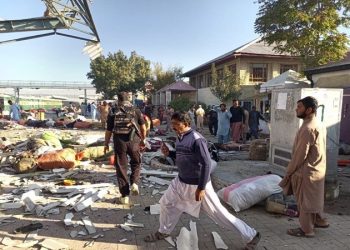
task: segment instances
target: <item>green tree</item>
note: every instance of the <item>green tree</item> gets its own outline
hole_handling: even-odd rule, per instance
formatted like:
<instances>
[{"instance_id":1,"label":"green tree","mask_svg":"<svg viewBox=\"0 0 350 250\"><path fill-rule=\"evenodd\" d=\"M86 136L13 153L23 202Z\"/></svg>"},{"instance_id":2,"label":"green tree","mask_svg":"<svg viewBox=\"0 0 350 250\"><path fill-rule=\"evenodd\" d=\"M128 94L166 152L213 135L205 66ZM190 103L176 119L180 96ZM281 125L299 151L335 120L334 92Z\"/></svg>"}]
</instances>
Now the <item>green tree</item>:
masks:
<instances>
[{"instance_id":1,"label":"green tree","mask_svg":"<svg viewBox=\"0 0 350 250\"><path fill-rule=\"evenodd\" d=\"M121 91L129 91L134 93L143 88L144 84L150 77L151 70L150 67L150 62L135 52L131 53L130 57L126 56L121 50L115 53L111 53L106 57L102 56L90 62L90 71L87 75L88 79L92 79L92 84L96 87L97 93L102 93L105 99L112 99L114 95Z\"/></svg>"},{"instance_id":2,"label":"green tree","mask_svg":"<svg viewBox=\"0 0 350 250\"><path fill-rule=\"evenodd\" d=\"M152 82L154 90L156 91L162 88L167 85L172 83L177 80L181 78L182 72L182 67L178 67L176 66L170 67L166 70L164 70L162 64L160 63L154 63L153 74L154 79Z\"/></svg>"},{"instance_id":3,"label":"green tree","mask_svg":"<svg viewBox=\"0 0 350 250\"><path fill-rule=\"evenodd\" d=\"M181 96L179 97L177 97L169 102L169 104L175 111L180 112L187 112L195 103L190 101L189 98Z\"/></svg>"},{"instance_id":4,"label":"green tree","mask_svg":"<svg viewBox=\"0 0 350 250\"><path fill-rule=\"evenodd\" d=\"M258 16L255 22L255 31L262 35L262 39L270 45L274 44L276 52L287 53L296 56L300 56L303 62L306 67L321 65L325 64L331 61L336 61L343 58L346 54L349 41L346 35L337 29L341 27L349 27L350 21L349 13L350 7L350 0L258 0L259 7Z\"/></svg>"},{"instance_id":5,"label":"green tree","mask_svg":"<svg viewBox=\"0 0 350 250\"><path fill-rule=\"evenodd\" d=\"M220 101L224 102L230 99L238 99L241 94L241 90L240 83L239 79L236 74L233 74L229 69L227 65L224 66L223 70L222 77L218 77L217 71L214 63L211 67L212 83L210 87L211 91Z\"/></svg>"}]
</instances>

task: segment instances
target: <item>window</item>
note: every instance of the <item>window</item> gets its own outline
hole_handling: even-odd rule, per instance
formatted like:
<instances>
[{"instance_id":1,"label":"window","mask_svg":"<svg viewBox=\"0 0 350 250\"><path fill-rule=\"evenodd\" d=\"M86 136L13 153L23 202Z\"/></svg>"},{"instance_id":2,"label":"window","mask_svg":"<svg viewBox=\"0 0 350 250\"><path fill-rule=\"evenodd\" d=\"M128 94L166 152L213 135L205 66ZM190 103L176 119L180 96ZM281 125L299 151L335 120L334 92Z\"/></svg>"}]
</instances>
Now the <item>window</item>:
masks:
<instances>
[{"instance_id":1,"label":"window","mask_svg":"<svg viewBox=\"0 0 350 250\"><path fill-rule=\"evenodd\" d=\"M296 71L297 73L298 69L298 65L296 64L281 64L280 67L280 74L281 74L291 69L292 70Z\"/></svg>"},{"instance_id":2,"label":"window","mask_svg":"<svg viewBox=\"0 0 350 250\"><path fill-rule=\"evenodd\" d=\"M207 73L206 78L206 87L210 87L212 83L212 74L211 73Z\"/></svg>"},{"instance_id":3,"label":"window","mask_svg":"<svg viewBox=\"0 0 350 250\"><path fill-rule=\"evenodd\" d=\"M194 76L195 77L190 77L190 85L194 87L195 88L197 88L196 83L196 77Z\"/></svg>"},{"instance_id":4,"label":"window","mask_svg":"<svg viewBox=\"0 0 350 250\"><path fill-rule=\"evenodd\" d=\"M231 64L233 65L228 66L229 70L232 74L236 74L236 64Z\"/></svg>"},{"instance_id":5,"label":"window","mask_svg":"<svg viewBox=\"0 0 350 250\"><path fill-rule=\"evenodd\" d=\"M223 78L223 69L218 69L217 72L217 76L218 80L222 80Z\"/></svg>"},{"instance_id":6,"label":"window","mask_svg":"<svg viewBox=\"0 0 350 250\"><path fill-rule=\"evenodd\" d=\"M267 80L267 64L251 64L250 69L250 76L249 81L254 83L259 82L266 82Z\"/></svg>"},{"instance_id":7,"label":"window","mask_svg":"<svg viewBox=\"0 0 350 250\"><path fill-rule=\"evenodd\" d=\"M198 78L198 88L203 88L204 86L204 76L202 75L201 74Z\"/></svg>"}]
</instances>

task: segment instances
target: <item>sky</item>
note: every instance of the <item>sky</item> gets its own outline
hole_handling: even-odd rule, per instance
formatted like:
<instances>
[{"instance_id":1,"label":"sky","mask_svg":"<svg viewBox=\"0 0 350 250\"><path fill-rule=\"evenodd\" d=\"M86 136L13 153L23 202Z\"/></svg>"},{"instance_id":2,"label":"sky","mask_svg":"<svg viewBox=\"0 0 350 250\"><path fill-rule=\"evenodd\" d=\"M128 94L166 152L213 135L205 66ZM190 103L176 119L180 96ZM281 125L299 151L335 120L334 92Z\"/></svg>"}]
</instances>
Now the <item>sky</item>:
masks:
<instances>
[{"instance_id":1,"label":"sky","mask_svg":"<svg viewBox=\"0 0 350 250\"><path fill-rule=\"evenodd\" d=\"M252 0L113 0L94 0L90 8L104 51L104 55L121 50L129 56L131 51L135 51L146 59L152 62L159 62L166 68L173 66L183 67L183 72L190 70L210 60L253 40L259 36L254 33L254 23L259 5ZM89 71L90 58L82 53L85 41L59 36L48 37L0 45L0 80L31 80L54 81L89 81L86 76ZM30 18L42 16L46 8L42 0L0 0L0 19L8 20ZM32 32L22 32L20 33L0 33L0 41L37 34Z\"/></svg>"}]
</instances>

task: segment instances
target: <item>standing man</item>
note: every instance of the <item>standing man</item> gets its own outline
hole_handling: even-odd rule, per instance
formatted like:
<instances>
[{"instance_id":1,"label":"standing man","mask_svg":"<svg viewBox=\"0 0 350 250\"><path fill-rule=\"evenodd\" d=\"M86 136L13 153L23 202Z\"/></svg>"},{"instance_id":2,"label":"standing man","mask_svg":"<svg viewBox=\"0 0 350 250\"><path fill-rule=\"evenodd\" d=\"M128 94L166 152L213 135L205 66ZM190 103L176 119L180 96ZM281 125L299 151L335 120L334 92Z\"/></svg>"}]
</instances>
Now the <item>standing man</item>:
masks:
<instances>
[{"instance_id":1,"label":"standing man","mask_svg":"<svg viewBox=\"0 0 350 250\"><path fill-rule=\"evenodd\" d=\"M187 113L175 113L172 117L172 126L178 137L176 143L176 164L179 171L179 175L172 182L160 200L160 226L157 232L152 233L145 237L145 241L152 242L166 238L172 232L181 216L184 212L198 218L200 210L203 209L218 225L239 233L246 244L246 249L254 249L260 240L260 234L254 229L250 227L244 222L231 214L222 205L212 186L210 178L211 160L206 141L204 137L199 133L191 128L191 119ZM163 144L161 149L164 156L169 156L170 152L168 148Z\"/></svg>"},{"instance_id":2,"label":"standing man","mask_svg":"<svg viewBox=\"0 0 350 250\"><path fill-rule=\"evenodd\" d=\"M253 106L251 111L249 113L249 123L250 135L256 139L260 138L259 137L258 135L259 127L259 121L260 119L265 121L266 122L265 118L259 113L261 112L256 111L256 106Z\"/></svg>"},{"instance_id":3,"label":"standing man","mask_svg":"<svg viewBox=\"0 0 350 250\"><path fill-rule=\"evenodd\" d=\"M244 123L241 132L242 130L242 137L241 135L243 143L244 144L246 143L249 127L249 114L248 110L247 110L244 108L242 108L244 113Z\"/></svg>"},{"instance_id":4,"label":"standing man","mask_svg":"<svg viewBox=\"0 0 350 250\"><path fill-rule=\"evenodd\" d=\"M233 101L233 106L230 107L230 111L232 115L230 122L231 124L232 140L237 143L239 141L242 129L244 128L244 125L245 117L243 109L239 106L239 101L235 99Z\"/></svg>"},{"instance_id":5,"label":"standing man","mask_svg":"<svg viewBox=\"0 0 350 250\"><path fill-rule=\"evenodd\" d=\"M217 109L216 111L214 105L212 105L212 106L208 113L208 125L210 134L215 136L217 135L218 127L218 118Z\"/></svg>"},{"instance_id":6,"label":"standing man","mask_svg":"<svg viewBox=\"0 0 350 250\"><path fill-rule=\"evenodd\" d=\"M113 133L114 150L115 154L115 164L119 187L120 192L122 196L119 201L123 204L129 204L129 198L130 190L133 195L139 195L139 190L138 185L140 177L141 159L140 146L144 147L146 132L145 122L141 111L130 103L128 99L128 95L125 91L118 94L118 105L110 110L107 120L107 129L105 133L105 154L109 149L109 142ZM129 184L127 171L128 163L128 155L130 159L131 172L130 177L130 186Z\"/></svg>"},{"instance_id":7,"label":"standing man","mask_svg":"<svg viewBox=\"0 0 350 250\"><path fill-rule=\"evenodd\" d=\"M109 106L106 101L103 101L102 105L99 106L99 110L101 122L102 129L105 129L106 128L106 124L109 110Z\"/></svg>"},{"instance_id":8,"label":"standing man","mask_svg":"<svg viewBox=\"0 0 350 250\"><path fill-rule=\"evenodd\" d=\"M205 112L201 105L198 105L198 109L196 111L197 121L197 125L198 131L202 131L204 127L204 118Z\"/></svg>"},{"instance_id":9,"label":"standing man","mask_svg":"<svg viewBox=\"0 0 350 250\"><path fill-rule=\"evenodd\" d=\"M218 112L218 131L217 129L218 143L220 144L227 143L229 140L230 120L232 116L231 112L228 112L226 108L226 104L225 103L221 103L223 104L220 104L220 109Z\"/></svg>"},{"instance_id":10,"label":"standing man","mask_svg":"<svg viewBox=\"0 0 350 250\"><path fill-rule=\"evenodd\" d=\"M300 227L295 229L290 229L286 232L290 235L298 237L314 237L314 227L320 227L324 228L330 225L323 217L324 199L324 189L326 166L326 131L317 123L316 112L319 102L314 98L309 96L302 99L297 102L296 114L298 118L303 119L303 123L296 135L293 147L292 157L287 167L286 174L280 184L285 194L289 195L293 193L296 199L299 212L299 217Z\"/></svg>"},{"instance_id":11,"label":"standing man","mask_svg":"<svg viewBox=\"0 0 350 250\"><path fill-rule=\"evenodd\" d=\"M91 114L91 118L94 122L96 120L97 108L97 107L95 103L96 102L92 102L90 106Z\"/></svg>"},{"instance_id":12,"label":"standing man","mask_svg":"<svg viewBox=\"0 0 350 250\"><path fill-rule=\"evenodd\" d=\"M18 104L12 102L12 100L8 100L8 104L10 105L10 110L9 115L11 120L18 122L20 119L20 106L19 108Z\"/></svg>"}]
</instances>

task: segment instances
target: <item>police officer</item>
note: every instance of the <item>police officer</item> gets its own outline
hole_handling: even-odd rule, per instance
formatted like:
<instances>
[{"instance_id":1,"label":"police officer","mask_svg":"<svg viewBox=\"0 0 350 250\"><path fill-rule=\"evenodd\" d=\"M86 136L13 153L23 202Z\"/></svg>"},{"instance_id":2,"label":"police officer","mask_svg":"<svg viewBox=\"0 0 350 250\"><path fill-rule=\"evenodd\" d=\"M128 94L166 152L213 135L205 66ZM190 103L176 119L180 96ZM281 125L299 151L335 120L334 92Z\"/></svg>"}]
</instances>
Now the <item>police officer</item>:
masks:
<instances>
[{"instance_id":1,"label":"police officer","mask_svg":"<svg viewBox=\"0 0 350 250\"><path fill-rule=\"evenodd\" d=\"M105 132L105 154L109 149L109 142L113 133L113 135L115 158L115 164L119 187L122 196L120 199L121 204L129 204L129 194L138 195L139 193L138 183L140 178L141 160L141 156L140 149L145 146L146 128L144 119L140 110L132 105L129 100L127 92L120 92L118 95L118 104L110 110L107 120L107 128ZM130 178L130 187L129 184L127 172L128 161L127 154L130 158L131 173Z\"/></svg>"}]
</instances>

